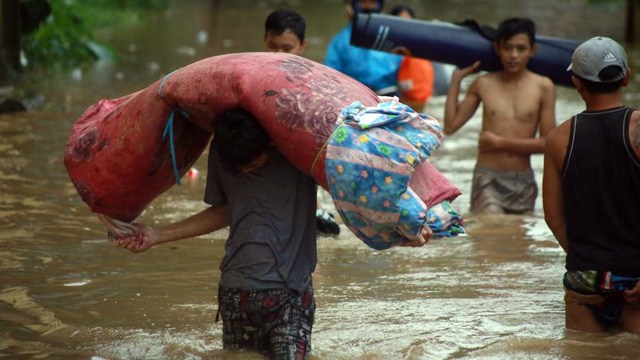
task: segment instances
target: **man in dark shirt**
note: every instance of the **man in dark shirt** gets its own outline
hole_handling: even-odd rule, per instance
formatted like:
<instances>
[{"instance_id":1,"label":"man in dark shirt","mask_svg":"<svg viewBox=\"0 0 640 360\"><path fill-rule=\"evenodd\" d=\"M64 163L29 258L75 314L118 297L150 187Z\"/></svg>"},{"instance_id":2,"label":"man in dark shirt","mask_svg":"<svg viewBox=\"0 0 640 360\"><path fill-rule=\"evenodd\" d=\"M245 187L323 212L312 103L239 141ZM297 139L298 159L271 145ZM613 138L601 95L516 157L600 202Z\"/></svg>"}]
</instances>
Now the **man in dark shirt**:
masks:
<instances>
[{"instance_id":1,"label":"man in dark shirt","mask_svg":"<svg viewBox=\"0 0 640 360\"><path fill-rule=\"evenodd\" d=\"M640 333L640 223L638 216L640 209L640 112L622 105L622 90L629 82L630 72L625 51L618 43L609 38L595 37L583 43L574 51L570 68L574 85L586 104L586 110L552 130L547 137L544 154L543 201L546 222L567 254L566 263L567 271L564 276L566 325L569 329L596 332L618 327L630 332Z\"/></svg>"},{"instance_id":2,"label":"man in dark shirt","mask_svg":"<svg viewBox=\"0 0 640 360\"><path fill-rule=\"evenodd\" d=\"M218 116L214 121L215 133L209 153L207 181L204 200L210 207L182 221L156 229L139 224L136 236L117 239L116 245L138 253L160 243L190 238L230 226L229 237L225 244L225 254L220 267L222 271L218 294L219 312L223 321L223 345L225 349L244 349L258 352L273 359L302 359L309 353L315 306L311 275L316 265L316 185L313 179L301 172L284 158L273 146L267 134L253 115L243 109L232 109Z\"/></svg>"}]
</instances>

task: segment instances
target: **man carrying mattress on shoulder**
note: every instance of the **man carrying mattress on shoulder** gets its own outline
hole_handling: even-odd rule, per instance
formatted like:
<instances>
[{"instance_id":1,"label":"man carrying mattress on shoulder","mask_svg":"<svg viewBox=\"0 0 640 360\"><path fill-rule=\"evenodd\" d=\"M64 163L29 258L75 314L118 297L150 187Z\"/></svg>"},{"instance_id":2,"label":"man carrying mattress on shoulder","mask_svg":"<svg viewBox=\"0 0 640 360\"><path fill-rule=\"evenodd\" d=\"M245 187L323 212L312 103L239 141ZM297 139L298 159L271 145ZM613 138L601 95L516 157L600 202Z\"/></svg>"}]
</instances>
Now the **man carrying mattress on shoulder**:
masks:
<instances>
[{"instance_id":1,"label":"man carrying mattress on shoulder","mask_svg":"<svg viewBox=\"0 0 640 360\"><path fill-rule=\"evenodd\" d=\"M482 130L479 136L478 154L471 187L471 212L502 213L522 214L533 211L538 189L530 161L531 155L543 152L545 137L555 126L555 89L551 79L528 71L527 64L536 51L535 34L535 24L528 18L510 18L500 23L493 46L503 66L501 70L480 76L471 85L462 101L458 102L461 80L478 70L480 63L476 62L472 66L454 71L445 104L445 134L452 135L471 119L481 103L483 104L482 121Z\"/></svg>"},{"instance_id":2,"label":"man carrying mattress on shoulder","mask_svg":"<svg viewBox=\"0 0 640 360\"><path fill-rule=\"evenodd\" d=\"M209 152L207 181L204 200L210 207L181 221L159 228L137 225L136 235L116 239L116 245L137 253L162 243L191 238L218 230L229 226L229 236L225 244L225 254L220 266L221 272L218 296L218 310L223 322L223 348L228 349L242 349L258 352L272 359L304 359L311 350L311 336L315 312L315 303L312 276L317 261L316 246L316 194L317 186L312 178L304 174L286 160L272 144L267 134L253 114L241 109L234 109L223 113L214 120L214 135ZM422 246L429 240L431 235L426 229L419 240L405 243L410 246Z\"/></svg>"}]
</instances>

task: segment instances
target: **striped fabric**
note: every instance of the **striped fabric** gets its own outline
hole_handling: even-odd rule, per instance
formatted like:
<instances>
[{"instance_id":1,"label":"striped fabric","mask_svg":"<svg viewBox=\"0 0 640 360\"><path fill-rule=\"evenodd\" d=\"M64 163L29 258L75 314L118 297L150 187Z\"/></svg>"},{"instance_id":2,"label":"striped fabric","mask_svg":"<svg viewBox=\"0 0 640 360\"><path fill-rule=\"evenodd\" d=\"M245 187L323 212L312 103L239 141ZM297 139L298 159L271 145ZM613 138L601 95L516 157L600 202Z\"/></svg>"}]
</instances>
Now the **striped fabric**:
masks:
<instances>
[{"instance_id":1,"label":"striped fabric","mask_svg":"<svg viewBox=\"0 0 640 360\"><path fill-rule=\"evenodd\" d=\"M441 145L443 138L440 125L436 119L416 112L393 98L374 107L365 107L358 101L341 110L339 125L328 140L325 165L329 191L346 226L370 247L380 250L386 249L401 241L411 240L417 237L425 223L434 231L434 237L451 237L463 233L462 220L446 199L428 208L425 199L421 199L418 193L433 193L439 189L412 189L409 184L415 168L425 161ZM456 188L449 184L443 184L441 188Z\"/></svg>"}]
</instances>

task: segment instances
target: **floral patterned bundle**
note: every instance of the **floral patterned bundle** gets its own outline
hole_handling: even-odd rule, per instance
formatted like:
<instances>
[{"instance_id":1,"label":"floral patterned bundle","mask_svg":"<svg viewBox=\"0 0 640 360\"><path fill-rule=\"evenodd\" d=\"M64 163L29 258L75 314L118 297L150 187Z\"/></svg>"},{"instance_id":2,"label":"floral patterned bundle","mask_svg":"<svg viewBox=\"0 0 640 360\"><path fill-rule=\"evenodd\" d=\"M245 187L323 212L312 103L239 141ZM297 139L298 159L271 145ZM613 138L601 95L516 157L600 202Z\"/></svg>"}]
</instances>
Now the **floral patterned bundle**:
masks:
<instances>
[{"instance_id":1,"label":"floral patterned bundle","mask_svg":"<svg viewBox=\"0 0 640 360\"><path fill-rule=\"evenodd\" d=\"M417 237L425 224L431 228L435 237L450 237L463 233L462 219L449 204L461 193L442 176L434 186L444 189L448 189L448 193L439 203L429 206L411 186L411 180L417 167L429 166L427 159L442 144L443 138L438 120L417 112L393 99L370 107L365 107L358 101L345 108L340 115L341 125L335 130L328 143L325 164L329 189L336 208L351 231L373 249L386 249L398 242Z\"/></svg>"}]
</instances>

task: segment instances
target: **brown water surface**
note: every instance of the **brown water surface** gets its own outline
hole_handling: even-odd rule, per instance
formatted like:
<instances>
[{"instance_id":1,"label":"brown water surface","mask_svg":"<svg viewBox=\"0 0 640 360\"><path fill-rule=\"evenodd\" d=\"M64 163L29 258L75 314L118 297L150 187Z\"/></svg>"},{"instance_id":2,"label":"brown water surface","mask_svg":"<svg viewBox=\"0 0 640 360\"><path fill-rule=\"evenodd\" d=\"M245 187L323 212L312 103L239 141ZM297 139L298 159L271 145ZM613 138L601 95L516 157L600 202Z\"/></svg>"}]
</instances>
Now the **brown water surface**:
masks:
<instances>
[{"instance_id":1,"label":"brown water surface","mask_svg":"<svg viewBox=\"0 0 640 360\"><path fill-rule=\"evenodd\" d=\"M224 231L197 239L164 245L138 255L112 247L105 239L105 228L80 200L63 167L62 156L70 128L85 108L100 98L121 96L144 87L172 70L208 55L261 49L263 18L277 6L290 6L308 18L309 58L321 61L329 38L344 25L340 0L311 2L293 1L178 1L170 9L152 13L135 26L104 30L99 37L122 51L121 62L104 60L90 68L25 80L20 86L45 94L47 102L42 110L0 116L0 356L4 359L240 359L260 357L244 353L228 353L221 349L221 323L214 323L219 265L226 235ZM457 238L434 240L422 249L401 248L380 252L367 248L344 228L341 236L319 238L319 264L314 278L318 307L313 337L314 359L640 359L640 338L629 334L584 334L565 331L561 281L565 257L544 222L540 198L535 212L528 216L467 216L471 174L474 163L481 114L477 114L459 133L449 138L432 160L464 193L453 205L466 215L468 234ZM534 17L542 34L578 38L601 34L620 38L623 12L615 2L587 6L585 1L433 1L407 1L418 9L420 17L456 21L473 17L493 25L506 16L523 15ZM143 223L166 224L203 208L202 198L206 166L202 157L196 165L201 177L175 187L159 197L140 218ZM558 88L557 121L562 121L583 107L573 90ZM435 97L426 112L441 119L444 99ZM637 107L640 95L634 83L626 100ZM539 181L541 177L542 158L538 155L532 158ZM322 202L330 208L329 198L325 195ZM630 51L633 65L637 55Z\"/></svg>"}]
</instances>

